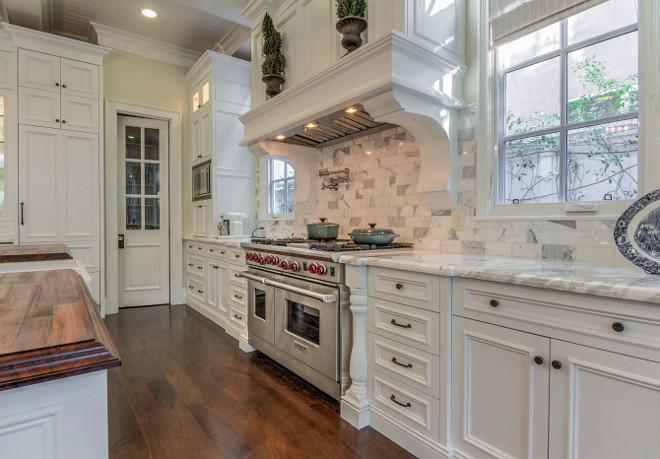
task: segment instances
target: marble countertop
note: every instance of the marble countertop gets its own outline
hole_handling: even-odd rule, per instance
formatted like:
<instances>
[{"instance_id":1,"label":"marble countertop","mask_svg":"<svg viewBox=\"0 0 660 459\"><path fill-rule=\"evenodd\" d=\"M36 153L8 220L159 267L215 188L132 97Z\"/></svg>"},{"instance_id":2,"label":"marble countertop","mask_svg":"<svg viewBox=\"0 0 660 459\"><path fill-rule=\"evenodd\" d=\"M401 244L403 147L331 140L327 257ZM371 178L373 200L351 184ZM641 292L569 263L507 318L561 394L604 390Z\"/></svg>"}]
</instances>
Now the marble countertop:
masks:
<instances>
[{"instance_id":1,"label":"marble countertop","mask_svg":"<svg viewBox=\"0 0 660 459\"><path fill-rule=\"evenodd\" d=\"M346 264L377 266L452 277L460 277L576 293L606 297L649 302L660 304L660 275L649 275L633 265L629 267L606 266L537 259L525 259L440 253L417 251L407 251L368 257L356 254L343 255L339 261Z\"/></svg>"},{"instance_id":2,"label":"marble countertop","mask_svg":"<svg viewBox=\"0 0 660 459\"><path fill-rule=\"evenodd\" d=\"M204 243L209 243L227 246L236 248L240 248L240 244L244 242L250 242L250 236L221 236L217 238L211 237L197 237L196 236L183 238L185 239L183 240Z\"/></svg>"}]
</instances>

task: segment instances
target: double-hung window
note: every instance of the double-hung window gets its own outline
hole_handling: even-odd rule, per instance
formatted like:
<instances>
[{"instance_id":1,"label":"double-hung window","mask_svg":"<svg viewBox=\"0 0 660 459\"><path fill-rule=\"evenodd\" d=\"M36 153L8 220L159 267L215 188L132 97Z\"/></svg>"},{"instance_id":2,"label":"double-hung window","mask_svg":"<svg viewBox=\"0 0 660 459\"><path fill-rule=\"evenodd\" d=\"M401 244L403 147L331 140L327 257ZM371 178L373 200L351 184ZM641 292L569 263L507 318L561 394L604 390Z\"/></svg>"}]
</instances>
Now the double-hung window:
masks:
<instances>
[{"instance_id":1,"label":"double-hung window","mask_svg":"<svg viewBox=\"0 0 660 459\"><path fill-rule=\"evenodd\" d=\"M275 158L269 158L268 163L268 213L277 215L286 214L294 214L295 173L293 167L289 163L284 160Z\"/></svg>"},{"instance_id":2,"label":"double-hung window","mask_svg":"<svg viewBox=\"0 0 660 459\"><path fill-rule=\"evenodd\" d=\"M597 209L592 204L602 205L606 202L636 199L639 194L640 158L639 139L638 0L564 0L551 2L546 0L489 0L489 53L487 61L490 66L488 97L480 100L488 102L489 187L490 209L497 208L502 216L557 214L569 209Z\"/></svg>"}]
</instances>

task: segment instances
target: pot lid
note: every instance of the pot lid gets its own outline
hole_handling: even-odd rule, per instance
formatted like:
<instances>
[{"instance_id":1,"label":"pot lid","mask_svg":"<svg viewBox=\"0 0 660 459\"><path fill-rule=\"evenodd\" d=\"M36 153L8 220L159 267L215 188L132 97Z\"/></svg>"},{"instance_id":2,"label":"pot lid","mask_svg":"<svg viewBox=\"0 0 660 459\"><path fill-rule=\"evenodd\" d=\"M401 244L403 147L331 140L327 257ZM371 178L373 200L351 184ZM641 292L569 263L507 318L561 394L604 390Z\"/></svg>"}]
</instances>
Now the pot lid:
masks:
<instances>
[{"instance_id":1,"label":"pot lid","mask_svg":"<svg viewBox=\"0 0 660 459\"><path fill-rule=\"evenodd\" d=\"M390 235L395 234L393 230L389 229L375 229L376 223L369 223L370 228L355 229L348 235Z\"/></svg>"},{"instance_id":2,"label":"pot lid","mask_svg":"<svg viewBox=\"0 0 660 459\"><path fill-rule=\"evenodd\" d=\"M316 227L337 227L340 225L338 224L329 222L325 222L326 218L320 218L320 222L307 224L308 228L309 226Z\"/></svg>"}]
</instances>

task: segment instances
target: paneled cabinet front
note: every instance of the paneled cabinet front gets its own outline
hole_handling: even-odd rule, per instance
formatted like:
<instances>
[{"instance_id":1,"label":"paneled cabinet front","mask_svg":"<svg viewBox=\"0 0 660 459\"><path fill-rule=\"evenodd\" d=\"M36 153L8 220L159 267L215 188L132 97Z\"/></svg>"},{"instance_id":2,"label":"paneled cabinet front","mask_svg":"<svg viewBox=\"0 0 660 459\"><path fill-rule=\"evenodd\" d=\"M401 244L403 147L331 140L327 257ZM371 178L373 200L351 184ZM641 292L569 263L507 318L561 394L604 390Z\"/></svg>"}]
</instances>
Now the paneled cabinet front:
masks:
<instances>
[{"instance_id":1,"label":"paneled cabinet front","mask_svg":"<svg viewBox=\"0 0 660 459\"><path fill-rule=\"evenodd\" d=\"M98 135L63 131L55 129L22 125L19 130L19 198L20 239L22 243L45 241L73 241L99 239L99 168Z\"/></svg>"}]
</instances>

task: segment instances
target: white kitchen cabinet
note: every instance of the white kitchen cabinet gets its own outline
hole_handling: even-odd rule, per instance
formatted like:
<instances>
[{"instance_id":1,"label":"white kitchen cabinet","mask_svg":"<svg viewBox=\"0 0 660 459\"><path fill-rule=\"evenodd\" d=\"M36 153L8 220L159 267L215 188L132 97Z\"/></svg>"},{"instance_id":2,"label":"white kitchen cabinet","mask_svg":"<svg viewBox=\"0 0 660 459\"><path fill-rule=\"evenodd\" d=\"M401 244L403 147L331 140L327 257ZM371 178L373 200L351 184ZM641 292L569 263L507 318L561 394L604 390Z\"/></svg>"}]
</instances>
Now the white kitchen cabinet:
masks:
<instances>
[{"instance_id":1,"label":"white kitchen cabinet","mask_svg":"<svg viewBox=\"0 0 660 459\"><path fill-rule=\"evenodd\" d=\"M212 135L211 130L211 107L207 107L196 114L192 120L191 129L192 140L191 159L192 163L203 162L211 158L212 151L211 144Z\"/></svg>"},{"instance_id":2,"label":"white kitchen cabinet","mask_svg":"<svg viewBox=\"0 0 660 459\"><path fill-rule=\"evenodd\" d=\"M546 458L548 449L550 339L455 316L453 320L453 419L454 433L453 446L468 457L479 458L503 457L528 458ZM535 363L534 358L543 358L542 365Z\"/></svg>"},{"instance_id":3,"label":"white kitchen cabinet","mask_svg":"<svg viewBox=\"0 0 660 459\"><path fill-rule=\"evenodd\" d=\"M191 111L194 116L198 114L200 110L206 107L211 102L211 89L210 74L206 74L201 80L192 90L190 94Z\"/></svg>"},{"instance_id":4,"label":"white kitchen cabinet","mask_svg":"<svg viewBox=\"0 0 660 459\"><path fill-rule=\"evenodd\" d=\"M58 93L28 88L19 88L19 123L31 125L94 133L99 131L99 101L76 96L62 95Z\"/></svg>"},{"instance_id":5,"label":"white kitchen cabinet","mask_svg":"<svg viewBox=\"0 0 660 459\"><path fill-rule=\"evenodd\" d=\"M98 206L100 190L98 176L99 165L98 136L94 134L71 132L47 128L21 125L19 129L19 153L20 239L22 243L56 241L99 240L99 211Z\"/></svg>"},{"instance_id":6,"label":"white kitchen cabinet","mask_svg":"<svg viewBox=\"0 0 660 459\"><path fill-rule=\"evenodd\" d=\"M643 315L646 304L630 302L623 304L612 300L461 279L454 281L454 311L469 318L453 315L453 447L463 455L470 457L589 458L660 457L656 434L660 429L660 363L657 355L650 360L638 357L657 347L657 311ZM587 336L599 331L601 321L608 323L613 338L597 341ZM593 305L599 305L598 312L589 322L584 311ZM621 341L614 352L596 348L611 346L613 339ZM617 316L612 307L619 307L619 322L612 323L610 315ZM561 328L577 327L582 333L564 333ZM562 322L565 314L573 321ZM636 326L636 320L644 323L645 327ZM539 313L534 323L528 319ZM556 315L546 308L557 308ZM626 340L635 346L625 346ZM544 322L554 326L543 327Z\"/></svg>"},{"instance_id":7,"label":"white kitchen cabinet","mask_svg":"<svg viewBox=\"0 0 660 459\"><path fill-rule=\"evenodd\" d=\"M212 258L205 258L206 268L205 280L206 303L209 308L219 311L219 314L226 316L228 313L228 305L226 299L226 278L228 274L228 267L220 259Z\"/></svg>"},{"instance_id":8,"label":"white kitchen cabinet","mask_svg":"<svg viewBox=\"0 0 660 459\"><path fill-rule=\"evenodd\" d=\"M64 58L27 49L19 49L19 86L23 87L60 93L64 95L84 97L95 99L99 99L99 67L93 64Z\"/></svg>"},{"instance_id":9,"label":"white kitchen cabinet","mask_svg":"<svg viewBox=\"0 0 660 459\"><path fill-rule=\"evenodd\" d=\"M198 201L193 204L193 235L198 236L211 236L210 223L212 212L211 206L212 202L210 201Z\"/></svg>"}]
</instances>

